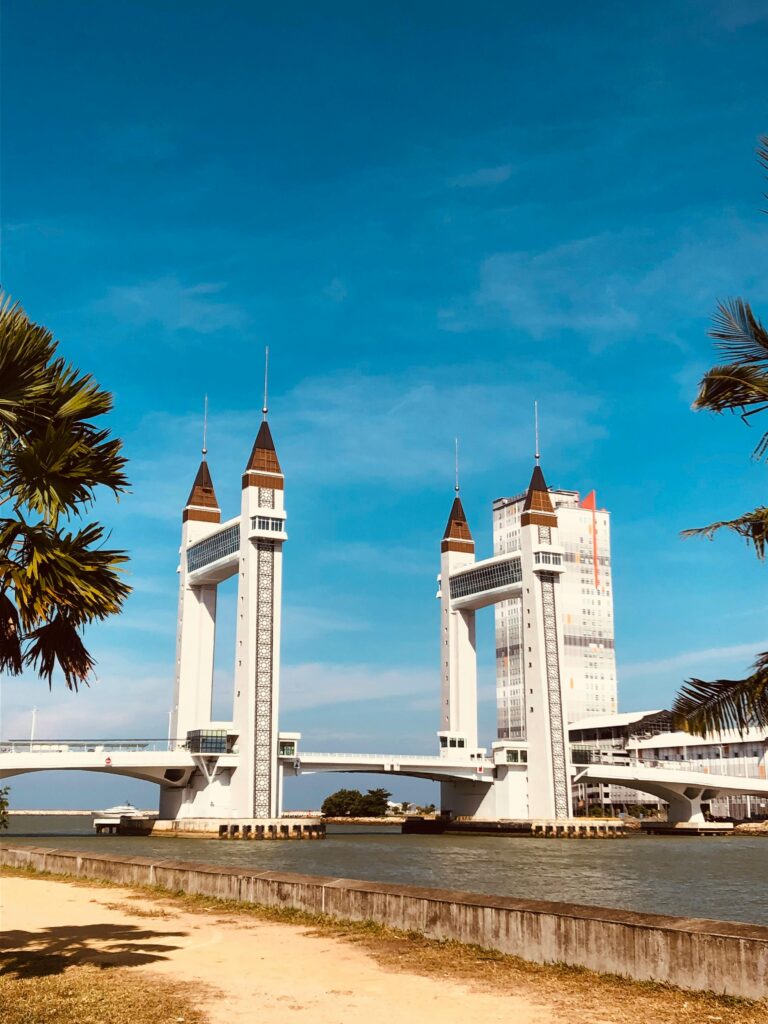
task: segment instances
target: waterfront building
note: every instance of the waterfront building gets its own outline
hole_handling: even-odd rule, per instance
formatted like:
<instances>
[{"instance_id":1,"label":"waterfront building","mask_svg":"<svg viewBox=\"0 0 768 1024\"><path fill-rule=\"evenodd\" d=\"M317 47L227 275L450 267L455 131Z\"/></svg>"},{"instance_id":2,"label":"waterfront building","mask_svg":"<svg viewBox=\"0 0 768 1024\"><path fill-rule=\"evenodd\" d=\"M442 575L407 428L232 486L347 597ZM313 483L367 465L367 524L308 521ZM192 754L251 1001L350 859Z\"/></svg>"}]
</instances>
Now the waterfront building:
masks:
<instances>
[{"instance_id":1,"label":"waterfront building","mask_svg":"<svg viewBox=\"0 0 768 1024\"><path fill-rule=\"evenodd\" d=\"M614 713L617 709L617 688L611 567L610 514L604 509L598 509L594 490L581 501L579 492L549 488L548 494L556 519L559 544L563 552L563 569L559 585L559 608L563 637L561 669L565 695L566 715L569 722L589 716ZM497 705L497 734L499 739L526 739L529 715L525 698L526 650L523 600L519 594L495 606ZM497 499L493 503L494 554L499 555L518 552L521 542L521 524L525 511L526 493Z\"/></svg>"},{"instance_id":2,"label":"waterfront building","mask_svg":"<svg viewBox=\"0 0 768 1024\"><path fill-rule=\"evenodd\" d=\"M619 766L632 763L652 767L673 767L719 776L765 780L768 772L768 729L749 728L741 735L736 731L726 731L703 738L688 733L671 731L672 716L666 709L646 712L633 712L583 719L569 725L569 737L572 762L577 768L595 762ZM574 805L580 808L601 807L605 813L618 813L632 805L640 805L651 810L659 810L664 804L658 797L626 787L591 781L574 785ZM715 817L749 818L768 816L768 800L759 796L737 793L711 800L710 811Z\"/></svg>"}]
</instances>

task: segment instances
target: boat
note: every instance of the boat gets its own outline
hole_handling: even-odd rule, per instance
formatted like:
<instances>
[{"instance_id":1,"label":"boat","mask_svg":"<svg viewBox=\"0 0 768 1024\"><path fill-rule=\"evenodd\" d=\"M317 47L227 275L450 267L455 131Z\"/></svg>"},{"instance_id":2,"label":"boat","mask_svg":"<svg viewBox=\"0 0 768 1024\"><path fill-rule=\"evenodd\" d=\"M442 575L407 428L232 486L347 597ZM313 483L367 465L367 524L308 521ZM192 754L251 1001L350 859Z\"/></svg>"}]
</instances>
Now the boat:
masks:
<instances>
[{"instance_id":1,"label":"boat","mask_svg":"<svg viewBox=\"0 0 768 1024\"><path fill-rule=\"evenodd\" d=\"M129 802L124 804L115 806L103 810L97 813L99 817L106 818L114 818L118 820L122 817L143 817L145 813L141 811Z\"/></svg>"},{"instance_id":2,"label":"boat","mask_svg":"<svg viewBox=\"0 0 768 1024\"><path fill-rule=\"evenodd\" d=\"M97 834L127 834L128 822L146 822L151 820L149 816L129 802L114 806L95 813L93 826ZM153 814L152 818L157 817Z\"/></svg>"}]
</instances>

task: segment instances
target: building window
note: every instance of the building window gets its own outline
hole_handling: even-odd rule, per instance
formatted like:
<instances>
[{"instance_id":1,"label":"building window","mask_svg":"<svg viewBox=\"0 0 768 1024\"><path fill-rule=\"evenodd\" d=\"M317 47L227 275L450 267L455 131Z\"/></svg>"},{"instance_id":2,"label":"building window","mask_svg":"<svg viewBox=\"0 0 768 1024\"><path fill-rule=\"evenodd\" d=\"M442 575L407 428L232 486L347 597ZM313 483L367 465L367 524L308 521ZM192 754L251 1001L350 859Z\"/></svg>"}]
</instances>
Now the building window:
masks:
<instances>
[{"instance_id":1,"label":"building window","mask_svg":"<svg viewBox=\"0 0 768 1024\"><path fill-rule=\"evenodd\" d=\"M187 549L187 571L192 572L238 551L240 544L240 531L239 524L220 531L191 546Z\"/></svg>"},{"instance_id":2,"label":"building window","mask_svg":"<svg viewBox=\"0 0 768 1024\"><path fill-rule=\"evenodd\" d=\"M190 753L211 754L223 754L228 752L228 739L226 730L192 730L187 733L187 746Z\"/></svg>"},{"instance_id":3,"label":"building window","mask_svg":"<svg viewBox=\"0 0 768 1024\"><path fill-rule=\"evenodd\" d=\"M251 528L265 531L276 532L281 532L283 529L283 520L278 518L259 515L251 517Z\"/></svg>"},{"instance_id":4,"label":"building window","mask_svg":"<svg viewBox=\"0 0 768 1024\"><path fill-rule=\"evenodd\" d=\"M520 583L522 579L521 563L519 557L468 571L451 577L449 584L451 599L456 599Z\"/></svg>"}]
</instances>

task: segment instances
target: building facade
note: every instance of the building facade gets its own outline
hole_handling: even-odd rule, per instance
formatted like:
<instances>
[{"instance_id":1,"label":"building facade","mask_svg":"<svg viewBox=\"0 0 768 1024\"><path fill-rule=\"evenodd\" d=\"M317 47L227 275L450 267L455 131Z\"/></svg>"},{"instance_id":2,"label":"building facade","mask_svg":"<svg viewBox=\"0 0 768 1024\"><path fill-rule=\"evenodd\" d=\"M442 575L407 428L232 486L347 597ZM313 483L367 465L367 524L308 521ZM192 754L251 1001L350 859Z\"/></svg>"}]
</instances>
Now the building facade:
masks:
<instances>
[{"instance_id":1,"label":"building facade","mask_svg":"<svg viewBox=\"0 0 768 1024\"><path fill-rule=\"evenodd\" d=\"M547 489L556 519L558 542L563 552L563 569L559 583L559 608L563 637L561 670L565 695L566 715L569 722L589 716L615 713L617 708L617 687L611 566L610 515L606 510L598 510L594 491L581 501L578 491ZM526 740L529 728L525 698L525 676L524 607L522 594L496 605L495 616L497 702L497 736L503 740ZM521 523L525 512L526 492L513 497L496 499L493 504L494 555L518 553L521 543Z\"/></svg>"},{"instance_id":2,"label":"building facade","mask_svg":"<svg viewBox=\"0 0 768 1024\"><path fill-rule=\"evenodd\" d=\"M759 780L766 780L768 765L768 730L754 728L746 730L743 735L729 731L703 738L686 733L671 731L672 716L667 710L632 712L581 719L569 725L571 759L576 769L594 762L613 765L636 764L663 768L672 767L719 776ZM574 806L580 813L598 807L606 814L615 814L640 806L650 813L664 813L664 804L658 797L628 787L589 781L574 784ZM748 794L735 794L712 799L709 810L714 817L742 819L768 816L768 799Z\"/></svg>"}]
</instances>

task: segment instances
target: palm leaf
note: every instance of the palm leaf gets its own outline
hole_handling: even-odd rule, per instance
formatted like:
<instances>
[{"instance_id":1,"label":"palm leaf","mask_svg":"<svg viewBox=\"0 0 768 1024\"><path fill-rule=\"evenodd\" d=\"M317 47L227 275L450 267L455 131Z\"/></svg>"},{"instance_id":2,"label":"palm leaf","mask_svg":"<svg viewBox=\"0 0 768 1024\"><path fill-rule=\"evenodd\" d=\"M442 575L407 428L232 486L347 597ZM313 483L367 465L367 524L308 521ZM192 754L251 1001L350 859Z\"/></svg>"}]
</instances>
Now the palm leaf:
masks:
<instances>
[{"instance_id":1,"label":"palm leaf","mask_svg":"<svg viewBox=\"0 0 768 1024\"><path fill-rule=\"evenodd\" d=\"M30 644L24 656L24 663L34 667L40 676L48 681L50 688L53 674L57 663L63 671L67 688L76 691L81 683L87 683L95 663L86 649L74 624L64 616L58 614L53 620L35 629L30 635Z\"/></svg>"},{"instance_id":2,"label":"palm leaf","mask_svg":"<svg viewBox=\"0 0 768 1024\"><path fill-rule=\"evenodd\" d=\"M746 420L753 415L768 409L768 372L765 367L754 361L740 363L728 363L713 367L702 378L693 407L698 410L707 409L720 413L727 410L734 411L741 410L742 419ZM768 433L764 433L753 451L753 458L760 459L768 453Z\"/></svg>"},{"instance_id":3,"label":"palm leaf","mask_svg":"<svg viewBox=\"0 0 768 1024\"><path fill-rule=\"evenodd\" d=\"M730 529L746 539L748 543L753 545L757 556L761 561L765 558L766 545L768 545L768 507L760 506L754 510L730 521L720 521L701 528L689 529L681 532L683 537L704 536L711 540L715 532L724 528Z\"/></svg>"},{"instance_id":4,"label":"palm leaf","mask_svg":"<svg viewBox=\"0 0 768 1024\"><path fill-rule=\"evenodd\" d=\"M759 655L753 667L753 671L747 678L739 680L722 679L713 681L704 681L696 678L686 681L672 706L673 728L704 736L733 728L742 734L750 727L768 727L768 651Z\"/></svg>"},{"instance_id":5,"label":"palm leaf","mask_svg":"<svg viewBox=\"0 0 768 1024\"><path fill-rule=\"evenodd\" d=\"M0 670L13 675L20 674L22 667L22 660L18 613L13 603L4 593L0 593Z\"/></svg>"},{"instance_id":6,"label":"palm leaf","mask_svg":"<svg viewBox=\"0 0 768 1024\"><path fill-rule=\"evenodd\" d=\"M740 298L718 303L717 311L714 316L710 336L717 339L716 347L722 351L729 361L752 363L757 362L761 363L768 360L768 331L753 312L749 304Z\"/></svg>"},{"instance_id":7,"label":"palm leaf","mask_svg":"<svg viewBox=\"0 0 768 1024\"><path fill-rule=\"evenodd\" d=\"M13 588L17 608L23 628L29 634L42 621L50 621L58 612L76 625L104 618L119 611L131 588L121 579L121 565L127 561L124 553L100 547L104 537L103 528L96 524L88 524L76 533L64 533L44 524L22 524L16 531L11 564L4 573L7 584ZM2 553L2 530L0 530L0 557Z\"/></svg>"},{"instance_id":8,"label":"palm leaf","mask_svg":"<svg viewBox=\"0 0 768 1024\"><path fill-rule=\"evenodd\" d=\"M3 488L18 504L47 517L54 526L58 516L93 501L96 486L107 486L117 494L125 490L128 482L124 472L126 460L120 453L121 442L109 438L108 431L95 429L88 424L75 424L66 429L51 420L44 429L27 432L24 445L14 445L7 451L4 468Z\"/></svg>"},{"instance_id":9,"label":"palm leaf","mask_svg":"<svg viewBox=\"0 0 768 1024\"><path fill-rule=\"evenodd\" d=\"M768 374L765 369L754 363L726 363L714 367L705 373L699 385L699 392L694 402L694 409L699 410L707 409L718 413L748 408L757 405L764 406L768 401Z\"/></svg>"}]
</instances>

